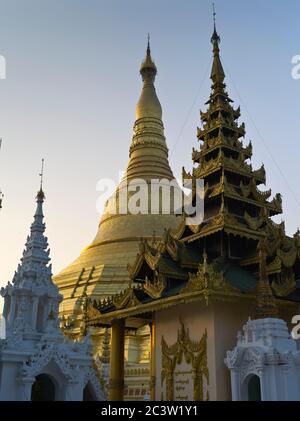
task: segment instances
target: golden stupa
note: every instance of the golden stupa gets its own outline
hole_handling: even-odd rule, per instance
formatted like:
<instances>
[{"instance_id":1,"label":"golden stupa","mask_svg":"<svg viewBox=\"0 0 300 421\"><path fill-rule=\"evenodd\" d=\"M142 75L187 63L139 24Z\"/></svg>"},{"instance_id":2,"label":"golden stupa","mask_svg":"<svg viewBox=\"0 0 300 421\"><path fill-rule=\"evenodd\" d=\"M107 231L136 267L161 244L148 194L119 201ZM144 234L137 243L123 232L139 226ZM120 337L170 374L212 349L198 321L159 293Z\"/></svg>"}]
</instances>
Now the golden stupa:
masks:
<instances>
[{"instance_id":1,"label":"golden stupa","mask_svg":"<svg viewBox=\"0 0 300 421\"><path fill-rule=\"evenodd\" d=\"M127 265L135 261L141 239L161 238L166 228L177 226L179 222L173 210L170 214L162 214L160 206L158 214L111 214L107 205L98 227L97 233L91 244L83 250L77 259L53 278L64 298L60 310L66 320L71 317L73 321L69 328L69 334L75 338L80 332L80 326L78 322L82 297L86 296L97 299L112 295L123 290L128 286L129 280ZM162 120L162 109L155 88L154 83L157 70L152 59L148 40L146 56L140 68L143 84L142 91L136 107L136 119L133 130L133 136L129 153L129 160L125 177L128 183L135 179L143 179L149 184L152 179L158 179L175 180L168 161L168 150L164 134L164 128ZM122 190L122 180L119 189L119 194Z\"/></svg>"}]
</instances>

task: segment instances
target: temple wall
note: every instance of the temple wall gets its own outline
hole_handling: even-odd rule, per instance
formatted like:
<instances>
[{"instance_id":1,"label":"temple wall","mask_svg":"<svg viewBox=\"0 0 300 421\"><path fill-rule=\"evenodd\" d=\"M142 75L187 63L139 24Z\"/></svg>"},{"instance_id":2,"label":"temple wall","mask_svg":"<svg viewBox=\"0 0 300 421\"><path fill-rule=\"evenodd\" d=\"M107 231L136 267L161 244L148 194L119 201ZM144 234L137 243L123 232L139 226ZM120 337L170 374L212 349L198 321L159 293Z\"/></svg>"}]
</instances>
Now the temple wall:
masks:
<instances>
[{"instance_id":1,"label":"temple wall","mask_svg":"<svg viewBox=\"0 0 300 421\"><path fill-rule=\"evenodd\" d=\"M157 400L170 400L170 382L173 382L173 400L195 400L195 396L204 400L231 400L230 373L224 363L226 351L232 349L236 343L236 337L237 333L248 319L249 315L253 313L253 307L245 302L228 303L220 302L208 306L203 302L197 302L180 305L156 312L155 317L155 343L156 377L155 396ZM205 349L201 348L207 359L207 365L204 358L201 363L208 367L209 379L208 385L203 374L199 387L199 379L195 386L195 371L192 366L183 359L180 365L176 364L173 370L173 379L169 378L169 387L167 377L162 381L161 374L166 364L162 364L162 336L169 347L177 342L178 332L181 326L181 321L191 340L199 342L207 330L207 339ZM196 389L197 385L202 391L198 393Z\"/></svg>"}]
</instances>

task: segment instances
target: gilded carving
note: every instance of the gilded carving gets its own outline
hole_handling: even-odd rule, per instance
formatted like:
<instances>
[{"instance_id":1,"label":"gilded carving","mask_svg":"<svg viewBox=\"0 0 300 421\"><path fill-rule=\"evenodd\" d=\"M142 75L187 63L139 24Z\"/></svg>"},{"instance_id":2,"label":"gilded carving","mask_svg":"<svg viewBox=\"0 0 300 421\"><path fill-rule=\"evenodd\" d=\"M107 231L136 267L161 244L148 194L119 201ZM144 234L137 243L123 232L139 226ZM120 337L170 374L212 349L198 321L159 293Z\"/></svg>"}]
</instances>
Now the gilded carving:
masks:
<instances>
[{"instance_id":1,"label":"gilded carving","mask_svg":"<svg viewBox=\"0 0 300 421\"><path fill-rule=\"evenodd\" d=\"M271 207L275 209L276 212L281 213L282 213L282 197L280 193L277 193L270 203Z\"/></svg>"},{"instance_id":2,"label":"gilded carving","mask_svg":"<svg viewBox=\"0 0 300 421\"><path fill-rule=\"evenodd\" d=\"M145 282L143 286L144 291L148 294L151 298L156 299L160 298L162 294L166 287L166 283L165 278L162 274L157 274L154 278L153 282L151 282L146 276Z\"/></svg>"},{"instance_id":3,"label":"gilded carving","mask_svg":"<svg viewBox=\"0 0 300 421\"><path fill-rule=\"evenodd\" d=\"M128 288L128 289L121 293L113 296L112 298L112 302L115 306L118 309L122 309L122 308L135 306L139 304L139 302L132 288Z\"/></svg>"},{"instance_id":4,"label":"gilded carving","mask_svg":"<svg viewBox=\"0 0 300 421\"><path fill-rule=\"evenodd\" d=\"M95 308L92 304L93 303L89 303L91 302L87 303L85 316L87 320L90 320L94 319L99 318L100 314L99 310Z\"/></svg>"},{"instance_id":5,"label":"gilded carving","mask_svg":"<svg viewBox=\"0 0 300 421\"><path fill-rule=\"evenodd\" d=\"M267 272L268 274L279 273L281 272L281 260L277 255L273 260L272 262L267 265Z\"/></svg>"},{"instance_id":6,"label":"gilded carving","mask_svg":"<svg viewBox=\"0 0 300 421\"><path fill-rule=\"evenodd\" d=\"M266 222L267 216L266 212L264 211L257 217L251 217L245 210L244 215L244 217L250 229L257 231L258 229L262 227L262 225Z\"/></svg>"},{"instance_id":7,"label":"gilded carving","mask_svg":"<svg viewBox=\"0 0 300 421\"><path fill-rule=\"evenodd\" d=\"M264 165L262 164L261 168L255 171L253 171L253 177L259 181L265 184L266 180L266 175Z\"/></svg>"},{"instance_id":8,"label":"gilded carving","mask_svg":"<svg viewBox=\"0 0 300 421\"><path fill-rule=\"evenodd\" d=\"M166 399L170 401L174 400L174 372L177 364L180 365L183 361L183 357L187 364L191 365L192 370L193 386L194 389L193 396L194 401L204 401L204 379L206 380L206 384L209 385L209 372L207 364L207 333L206 329L200 341L194 341L190 339L189 329L186 329L182 321L180 321L180 327L178 331L177 342L170 347L162 336L162 363L161 384L166 383ZM206 393L206 397L208 398L208 393Z\"/></svg>"},{"instance_id":9,"label":"gilded carving","mask_svg":"<svg viewBox=\"0 0 300 421\"><path fill-rule=\"evenodd\" d=\"M189 274L189 280L187 284L181 291L181 293L191 292L214 288L215 285L220 285L224 282L223 277L223 273L215 271L213 265L207 263L207 257L204 253L204 259L203 263L200 263L196 274Z\"/></svg>"},{"instance_id":10,"label":"gilded carving","mask_svg":"<svg viewBox=\"0 0 300 421\"><path fill-rule=\"evenodd\" d=\"M290 268L294 265L298 254L296 249L295 247L291 247L288 251L285 251L278 247L277 254L280 258L282 262L285 267Z\"/></svg>"},{"instance_id":11,"label":"gilded carving","mask_svg":"<svg viewBox=\"0 0 300 421\"><path fill-rule=\"evenodd\" d=\"M295 275L293 271L285 268L282 272L281 276L281 280L279 282L273 281L271 285L276 295L280 297L284 297L288 295L294 291L296 286Z\"/></svg>"},{"instance_id":12,"label":"gilded carving","mask_svg":"<svg viewBox=\"0 0 300 421\"><path fill-rule=\"evenodd\" d=\"M219 290L223 291L232 292L236 289L232 287L225 281L222 271L218 271L213 264L207 263L207 257L204 252L204 259L203 263L199 264L198 270L196 274L189 274L189 279L187 284L181 291L181 293L186 293L199 291L203 291L207 293L210 291L215 291Z\"/></svg>"}]
</instances>

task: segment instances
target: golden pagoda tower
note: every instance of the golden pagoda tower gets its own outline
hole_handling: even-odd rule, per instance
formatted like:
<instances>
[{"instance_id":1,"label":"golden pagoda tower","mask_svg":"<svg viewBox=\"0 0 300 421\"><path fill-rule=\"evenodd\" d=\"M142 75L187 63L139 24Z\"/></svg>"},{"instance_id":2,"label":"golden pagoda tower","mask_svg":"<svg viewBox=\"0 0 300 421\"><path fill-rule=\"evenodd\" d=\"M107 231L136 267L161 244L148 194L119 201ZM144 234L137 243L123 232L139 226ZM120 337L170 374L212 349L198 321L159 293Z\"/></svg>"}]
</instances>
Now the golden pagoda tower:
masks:
<instances>
[{"instance_id":1,"label":"golden pagoda tower","mask_svg":"<svg viewBox=\"0 0 300 421\"><path fill-rule=\"evenodd\" d=\"M108 203L99 224L97 233L91 244L84 249L76 260L53 278L64 298L60 310L64 325L69 336L75 338L85 333L84 324L83 306L84 297L98 300L126 289L130 281L127 267L128 263L134 262L141 239L149 240L153 238L160 239L165 229L178 226L178 221L175 214L162 214L161 208L157 214L111 214ZM168 159L168 150L164 133L161 105L157 96L154 83L157 72L156 66L151 56L150 45L148 40L146 56L141 65L140 72L143 83L142 91L136 107L136 120L134 124L132 141L129 152L129 160L125 175L117 190L120 196L124 187L124 179L128 183L136 179L143 179L149 185L152 179L165 180L175 180ZM149 355L149 334L146 330L144 339L134 337L134 350L128 350L128 359L137 363L142 361L147 362ZM103 332L98 330L93 338L96 344L95 355L101 347Z\"/></svg>"},{"instance_id":2,"label":"golden pagoda tower","mask_svg":"<svg viewBox=\"0 0 300 421\"><path fill-rule=\"evenodd\" d=\"M103 301L93 303L93 310L85 324L96 327L110 324L113 338L111 345L110 400L119 400L123 398L123 334L139 323L152 323L151 338L151 370L150 391L152 400L182 401L231 400L229 372L223 361L227 351L236 344L236 334L249 318L283 319L288 324L297 312L299 300L300 257L300 231L291 238L285 234L284 223L276 224L271 218L282 213L282 201L280 193L271 198L271 190L261 190L260 186L266 184L266 173L263 165L255 171L251 164L252 144L245 145L243 141L246 134L245 124L239 122L240 108L234 108L226 89L225 76L220 56L220 40L215 24L211 40L213 48L212 83L206 111L200 112L201 128L197 129L198 147L192 151L193 168L191 173L183 172L183 180L191 180L192 193L197 180L204 180L204 217L201 223L193 225L189 224L185 215L176 229L169 229L161 240L153 244L143 241L134 262L129 268L132 285L120 295L114 295Z\"/></svg>"}]
</instances>

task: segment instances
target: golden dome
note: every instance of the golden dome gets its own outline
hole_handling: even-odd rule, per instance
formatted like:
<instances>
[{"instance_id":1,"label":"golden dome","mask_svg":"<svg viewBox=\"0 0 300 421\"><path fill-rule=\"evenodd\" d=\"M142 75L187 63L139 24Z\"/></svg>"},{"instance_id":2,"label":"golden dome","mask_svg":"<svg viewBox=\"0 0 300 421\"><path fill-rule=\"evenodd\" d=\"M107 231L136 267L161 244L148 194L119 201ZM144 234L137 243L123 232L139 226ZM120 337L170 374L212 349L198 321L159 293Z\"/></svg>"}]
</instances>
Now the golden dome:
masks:
<instances>
[{"instance_id":1,"label":"golden dome","mask_svg":"<svg viewBox=\"0 0 300 421\"><path fill-rule=\"evenodd\" d=\"M61 308L62 313L67 316L72 313L77 299L84 294L99 299L121 291L128 286L129 280L127 265L134 262L139 249L139 245L142 238L151 240L155 231L156 238L161 238L166 228L175 228L179 223L173 211L165 215L160 210L158 214L111 214L109 207L106 207L100 222L96 236L90 245L83 250L77 259L54 278L64 298ZM168 162L168 151L165 140L163 123L161 119L162 110L154 88L154 81L156 73L156 68L151 58L149 44L146 57L141 68L141 73L143 80L143 87L136 111L137 119L134 125L134 132L130 148L130 155L125 178L129 181L136 179L143 179L149 184L152 179L158 179L175 180ZM119 187L120 192L123 187Z\"/></svg>"}]
</instances>

